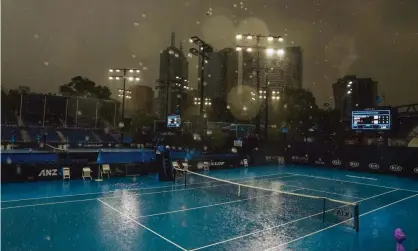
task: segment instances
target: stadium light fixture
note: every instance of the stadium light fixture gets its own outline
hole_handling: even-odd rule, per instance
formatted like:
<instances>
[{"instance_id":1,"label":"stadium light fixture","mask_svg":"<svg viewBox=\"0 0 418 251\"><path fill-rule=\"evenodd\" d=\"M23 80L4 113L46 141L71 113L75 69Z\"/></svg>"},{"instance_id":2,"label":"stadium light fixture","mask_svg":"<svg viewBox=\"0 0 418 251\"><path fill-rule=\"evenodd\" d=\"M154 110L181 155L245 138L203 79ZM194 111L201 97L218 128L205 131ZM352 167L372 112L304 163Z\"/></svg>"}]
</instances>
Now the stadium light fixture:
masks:
<instances>
[{"instance_id":1,"label":"stadium light fixture","mask_svg":"<svg viewBox=\"0 0 418 251\"><path fill-rule=\"evenodd\" d=\"M257 56L256 55L257 68L256 66L257 94L261 88L260 69L260 49L265 49L268 56L278 55L280 57L284 55L284 49L278 49L277 51L272 48L268 48L261 46L261 39L266 39L270 45L273 41L284 42L283 37L270 35L265 36L260 34L236 34L236 40L240 42L245 36L246 40L254 40L255 37L256 42L254 46L250 47L242 44L238 44L235 51L240 52L245 48L247 52L251 52L255 49ZM256 126L256 133L259 134L260 132L260 123L261 121L260 114L258 113L255 120ZM266 95L266 101L268 99ZM264 97L264 95L261 96Z\"/></svg>"},{"instance_id":2,"label":"stadium light fixture","mask_svg":"<svg viewBox=\"0 0 418 251\"><path fill-rule=\"evenodd\" d=\"M285 53L284 49L278 49L277 52L278 56L283 56Z\"/></svg>"},{"instance_id":3,"label":"stadium light fixture","mask_svg":"<svg viewBox=\"0 0 418 251\"><path fill-rule=\"evenodd\" d=\"M275 52L273 48L268 48L267 47L266 52L268 56L272 56L274 53Z\"/></svg>"},{"instance_id":4,"label":"stadium light fixture","mask_svg":"<svg viewBox=\"0 0 418 251\"><path fill-rule=\"evenodd\" d=\"M199 83L200 89L200 109L199 107L202 124L203 125L204 107L204 101L203 103L204 96L205 80L204 82L205 74L204 69L208 59L210 59L209 56L214 50L212 46L205 42L203 40L196 36L192 36L190 39L192 43L194 43L198 48L199 49L193 48L192 48L188 51L192 54L200 57L201 66L200 69L200 79ZM203 133L205 130L204 125L201 129Z\"/></svg>"},{"instance_id":5,"label":"stadium light fixture","mask_svg":"<svg viewBox=\"0 0 418 251\"><path fill-rule=\"evenodd\" d=\"M128 68L112 68L108 70L108 71L110 75L108 78L110 81L115 80L123 80L123 88L118 90L118 96L122 98L122 105L121 124L124 120L125 114L125 99L129 99L133 98L128 94L131 94L131 91L127 91L126 88L126 79L130 82L136 81L135 82L141 81L139 77L135 76L135 74L139 74L141 72L140 69ZM120 127L120 141L121 145L123 143L124 135L124 127Z\"/></svg>"}]
</instances>

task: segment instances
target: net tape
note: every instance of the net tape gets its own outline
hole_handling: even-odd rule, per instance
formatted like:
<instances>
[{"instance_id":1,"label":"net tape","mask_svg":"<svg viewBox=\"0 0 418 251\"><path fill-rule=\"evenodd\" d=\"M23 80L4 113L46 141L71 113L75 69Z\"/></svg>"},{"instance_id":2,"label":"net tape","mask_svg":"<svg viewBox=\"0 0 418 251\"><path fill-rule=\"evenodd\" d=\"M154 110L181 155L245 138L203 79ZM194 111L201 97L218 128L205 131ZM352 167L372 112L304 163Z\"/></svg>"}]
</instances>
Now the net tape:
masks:
<instances>
[{"instance_id":1,"label":"net tape","mask_svg":"<svg viewBox=\"0 0 418 251\"><path fill-rule=\"evenodd\" d=\"M68 149L64 149L58 148L48 144L46 144L47 147L54 152L68 152Z\"/></svg>"},{"instance_id":2,"label":"net tape","mask_svg":"<svg viewBox=\"0 0 418 251\"><path fill-rule=\"evenodd\" d=\"M359 207L357 203L348 202L339 200L332 199L327 197L314 196L266 188L225 180L178 168L175 168L175 178L176 182L184 182L184 186L201 186L207 190L231 196L251 198L277 196L281 196L284 200L277 201L284 201L288 204L283 203L279 205L282 209L283 217L302 217L311 216L320 219L325 224L336 224L340 223L353 228L357 231L359 230ZM255 180L246 182L254 182Z\"/></svg>"}]
</instances>

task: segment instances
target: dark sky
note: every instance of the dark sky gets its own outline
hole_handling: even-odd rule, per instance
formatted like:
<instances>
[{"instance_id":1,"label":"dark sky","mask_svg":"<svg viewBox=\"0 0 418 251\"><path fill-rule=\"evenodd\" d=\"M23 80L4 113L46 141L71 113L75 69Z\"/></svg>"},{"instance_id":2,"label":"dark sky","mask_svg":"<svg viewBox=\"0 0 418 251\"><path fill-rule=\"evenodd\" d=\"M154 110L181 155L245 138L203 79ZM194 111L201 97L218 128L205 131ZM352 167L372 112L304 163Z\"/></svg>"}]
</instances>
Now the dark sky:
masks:
<instances>
[{"instance_id":1,"label":"dark sky","mask_svg":"<svg viewBox=\"0 0 418 251\"><path fill-rule=\"evenodd\" d=\"M246 0L240 1L224 0L46 0L2 0L2 85L9 87L26 85L39 92L57 92L59 84L67 83L72 76L81 75L108 86L107 69L113 67L148 67L143 76L143 84L153 86L157 76L160 51L169 44L171 31L175 30L179 39L186 41L190 35L199 35L218 50L233 45L236 32L252 32L285 36L287 45L302 46L304 53L304 87L313 91L319 103L332 102L332 83L339 77L346 74L355 74L362 77L372 77L379 82L379 92L386 94L386 101L395 105L418 102L418 0ZM196 83L196 61L190 63L191 81ZM211 10L211 15L206 14Z\"/></svg>"}]
</instances>

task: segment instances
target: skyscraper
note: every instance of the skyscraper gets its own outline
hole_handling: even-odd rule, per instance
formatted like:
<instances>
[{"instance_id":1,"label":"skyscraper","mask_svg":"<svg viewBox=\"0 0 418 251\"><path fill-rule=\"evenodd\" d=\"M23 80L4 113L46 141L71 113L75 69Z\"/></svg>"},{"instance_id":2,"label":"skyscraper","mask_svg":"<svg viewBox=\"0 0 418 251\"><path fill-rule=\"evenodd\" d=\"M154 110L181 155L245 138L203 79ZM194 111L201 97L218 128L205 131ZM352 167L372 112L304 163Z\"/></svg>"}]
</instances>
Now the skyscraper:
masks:
<instances>
[{"instance_id":1,"label":"skyscraper","mask_svg":"<svg viewBox=\"0 0 418 251\"><path fill-rule=\"evenodd\" d=\"M126 113L129 114L129 113L134 114L140 112L148 114L153 114L154 98L154 92L152 88L147 86L137 85L135 85L129 88L130 94L130 98L126 100Z\"/></svg>"},{"instance_id":2,"label":"skyscraper","mask_svg":"<svg viewBox=\"0 0 418 251\"><path fill-rule=\"evenodd\" d=\"M266 80L267 79L271 88L280 88L285 87L302 88L303 68L302 47L286 47L284 57L279 58L275 56L268 57L266 53L260 51L260 80L261 86L265 86ZM243 82L251 87L256 88L257 84L257 67L256 52L247 53L249 52L243 52Z\"/></svg>"},{"instance_id":3,"label":"skyscraper","mask_svg":"<svg viewBox=\"0 0 418 251\"><path fill-rule=\"evenodd\" d=\"M205 97L213 99L225 99L232 87L234 87L237 83L237 66L238 68L237 59L237 54L235 50L231 48L226 48L222 50L217 52L213 52L209 54L210 59L205 66Z\"/></svg>"},{"instance_id":4,"label":"skyscraper","mask_svg":"<svg viewBox=\"0 0 418 251\"><path fill-rule=\"evenodd\" d=\"M188 62L183 50L181 43L178 49L175 45L175 35L174 31L171 35L171 41L170 46L160 53L160 68L158 84L159 85L158 96L159 102L157 102L159 107L158 106L156 110L157 116L161 119L165 119L167 115L166 113L167 95L167 89L168 91L168 113L170 114L175 112L177 106L181 100L187 100L186 93L177 91L175 87L175 83L183 85L188 86Z\"/></svg>"},{"instance_id":5,"label":"skyscraper","mask_svg":"<svg viewBox=\"0 0 418 251\"><path fill-rule=\"evenodd\" d=\"M205 66L204 72L205 76L205 82L204 95L205 99L210 99L211 106L204 109L209 108L210 120L220 121L226 119L228 112L228 105L230 101L228 98L231 91L238 83L238 55L234 48L226 48L220 51L209 53L209 59ZM199 92L200 94L200 87Z\"/></svg>"}]
</instances>

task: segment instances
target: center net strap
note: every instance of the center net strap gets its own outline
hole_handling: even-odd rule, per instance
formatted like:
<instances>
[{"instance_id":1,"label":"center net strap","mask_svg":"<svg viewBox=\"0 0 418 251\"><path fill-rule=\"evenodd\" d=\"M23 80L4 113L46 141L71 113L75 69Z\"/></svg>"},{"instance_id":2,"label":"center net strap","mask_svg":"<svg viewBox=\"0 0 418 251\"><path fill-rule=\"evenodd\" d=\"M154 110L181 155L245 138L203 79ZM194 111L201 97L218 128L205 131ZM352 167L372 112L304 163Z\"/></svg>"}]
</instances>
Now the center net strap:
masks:
<instances>
[{"instance_id":1,"label":"center net strap","mask_svg":"<svg viewBox=\"0 0 418 251\"><path fill-rule=\"evenodd\" d=\"M195 186L205 188L205 190L232 197L247 198L269 197L280 196L279 205L285 209L281 211L293 215L293 217L298 217L302 218L308 216L319 219L326 224L342 224L352 227L358 231L358 223L359 215L358 204L324 197L313 196L260 187L216 178L191 171L178 168L175 168L175 180L182 183L186 186Z\"/></svg>"}]
</instances>

